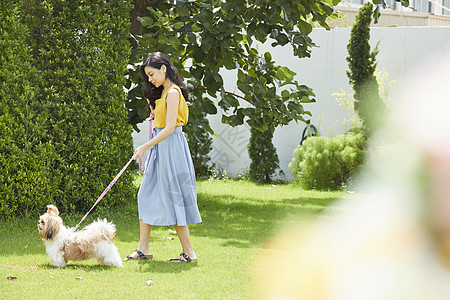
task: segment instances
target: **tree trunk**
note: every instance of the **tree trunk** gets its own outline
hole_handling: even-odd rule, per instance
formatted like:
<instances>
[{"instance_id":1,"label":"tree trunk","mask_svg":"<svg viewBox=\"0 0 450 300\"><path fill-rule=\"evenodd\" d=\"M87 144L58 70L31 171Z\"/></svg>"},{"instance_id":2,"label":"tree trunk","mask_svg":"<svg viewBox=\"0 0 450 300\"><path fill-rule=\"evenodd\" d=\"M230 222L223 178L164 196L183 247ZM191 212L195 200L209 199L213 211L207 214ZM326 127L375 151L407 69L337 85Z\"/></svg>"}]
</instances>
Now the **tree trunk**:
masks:
<instances>
[{"instance_id":1,"label":"tree trunk","mask_svg":"<svg viewBox=\"0 0 450 300\"><path fill-rule=\"evenodd\" d=\"M147 8L148 7L155 6L157 2L163 1L161 0L135 0L133 1L134 7L131 13L131 22L130 31L132 36L142 35L143 31L143 27L138 19L138 17L143 17L148 13ZM132 37L130 37L130 41L132 48L133 54L137 49L138 45L136 40Z\"/></svg>"}]
</instances>

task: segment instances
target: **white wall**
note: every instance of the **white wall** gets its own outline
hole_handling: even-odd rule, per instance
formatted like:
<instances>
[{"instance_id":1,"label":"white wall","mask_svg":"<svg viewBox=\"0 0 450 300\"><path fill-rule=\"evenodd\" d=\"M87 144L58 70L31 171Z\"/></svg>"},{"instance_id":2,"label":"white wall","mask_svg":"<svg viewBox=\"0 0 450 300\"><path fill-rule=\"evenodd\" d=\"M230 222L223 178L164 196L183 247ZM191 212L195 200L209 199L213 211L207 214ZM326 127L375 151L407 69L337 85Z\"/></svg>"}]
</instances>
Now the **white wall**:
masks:
<instances>
[{"instance_id":1,"label":"white wall","mask_svg":"<svg viewBox=\"0 0 450 300\"><path fill-rule=\"evenodd\" d=\"M347 46L350 36L351 28L337 28L329 31L322 29L314 29L310 36L317 47L312 49L311 58L301 59L294 57L289 46L272 48L269 43L259 47L262 53L269 51L277 64L287 66L297 73L296 78L301 84L305 84L314 90L317 102L304 105L306 109L312 112L311 123L317 126L320 131L320 135L329 136L340 134L345 131L344 120L350 118L350 113L344 106L340 106L332 94L342 89L352 94L346 73L348 69L347 56ZM371 28L371 43L373 48L379 40L378 68L383 69L389 74L388 81L394 80L400 81L409 69L421 60L425 60L445 48L450 47L450 27L394 27L390 28ZM242 171L249 168L250 162L247 151L247 146L250 135L248 126L244 125L232 128L221 123L221 113L209 117L212 128L220 137L213 137L213 151L209 154L218 167L227 171L228 175L232 177L239 175ZM292 180L292 175L288 169L288 165L292 158L292 152L299 143L305 124L293 122L287 126L276 129L273 140L280 160L280 167L284 172L287 180ZM235 76L235 72L225 71L223 74L226 90L237 92ZM141 133L133 135L135 145L139 145L148 139L148 122L140 125Z\"/></svg>"}]
</instances>

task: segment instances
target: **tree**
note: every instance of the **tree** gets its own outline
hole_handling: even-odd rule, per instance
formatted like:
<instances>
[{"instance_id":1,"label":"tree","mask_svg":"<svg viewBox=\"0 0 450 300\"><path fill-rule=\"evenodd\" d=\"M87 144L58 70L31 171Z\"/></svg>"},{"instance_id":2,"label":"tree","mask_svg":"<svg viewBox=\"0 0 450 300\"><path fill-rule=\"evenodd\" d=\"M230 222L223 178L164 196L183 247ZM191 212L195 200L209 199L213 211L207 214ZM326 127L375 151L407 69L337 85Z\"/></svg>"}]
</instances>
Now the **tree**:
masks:
<instances>
[{"instance_id":1,"label":"tree","mask_svg":"<svg viewBox=\"0 0 450 300\"><path fill-rule=\"evenodd\" d=\"M133 15L143 24L142 28L136 27L135 42L138 45L131 60L133 64L140 63L149 52L161 51L169 55L191 87L192 100L190 104L190 120L202 120L202 127L188 125L185 129L192 149L197 141L197 137L212 131L204 114L216 114L219 107L222 113L222 122L234 126L241 125L245 122L261 131L273 130L280 125L287 125L291 120L309 122L303 117L311 114L303 109L302 103L315 102L313 90L294 80L295 73L287 68L275 65L269 52L260 55L253 40L264 43L270 35L274 46L279 45L291 44L296 55L300 57L310 56L310 47L314 45L308 35L313 28L306 19L310 18L326 26L325 19L332 11L331 6L321 1L314 2L306 9L297 1L257 1L250 3L239 1L204 1L184 2L181 6L172 5L164 1L152 1L153 6L148 8L147 15L140 17ZM149 112L145 110L146 102L141 96L140 75L137 66L131 71L127 86L130 90L128 96L129 120L134 125L140 122L148 116ZM224 90L222 77L219 71L223 68L237 71L236 86L240 92ZM219 100L216 104L209 98L218 96ZM144 7L140 1L139 8Z\"/></svg>"},{"instance_id":2,"label":"tree","mask_svg":"<svg viewBox=\"0 0 450 300\"><path fill-rule=\"evenodd\" d=\"M314 45L308 35L313 27L307 20L312 19L327 27L324 19L334 11L330 5L320 1L315 1L305 8L297 1L230 1L203 1L185 2L179 6L171 5L162 0L153 2L154 6L148 8L148 15L138 18L143 25L142 34L136 37L139 47L132 59L133 63L141 62L148 52L161 51L168 54L194 89L202 92L192 97L196 107L192 112L205 111L209 114L215 114L219 107L223 114L222 122L233 126L240 125L246 121L250 126L265 131L273 122L275 127L279 125L285 125L292 121L305 121L304 115L310 114L304 110L302 104L315 101L312 90L294 80L294 73L286 67L276 66L272 60L270 53L260 55L254 44L254 40L265 42L270 36L273 46L291 44L295 55L307 58L310 54L310 47ZM144 109L146 103L141 97L139 74L132 74L127 87L132 88L129 95L130 120L132 124L140 123L148 114ZM219 72L221 68L237 71L236 86L240 94L223 89L223 79ZM214 97L219 96L217 106L208 96ZM207 124L204 129L212 132ZM184 71L187 65L190 72Z\"/></svg>"},{"instance_id":3,"label":"tree","mask_svg":"<svg viewBox=\"0 0 450 300\"><path fill-rule=\"evenodd\" d=\"M379 88L375 74L376 66L376 56L378 52L378 44L372 52L369 44L370 34L370 24L372 20L371 16L373 7L372 3L366 3L361 9L352 28L350 41L347 47L349 54L347 58L349 65L349 70L347 74L354 91L354 108L362 122L366 137L370 135L377 127L380 120L386 108L384 103L381 99L379 93Z\"/></svg>"},{"instance_id":4,"label":"tree","mask_svg":"<svg viewBox=\"0 0 450 300\"><path fill-rule=\"evenodd\" d=\"M334 15L333 5L337 5L341 0L329 0L325 2L318 0L303 1L293 0L272 1L268 0L191 1L139 0L134 0L135 8L132 14L132 31L134 50L131 60L132 64L140 63L149 52L161 51L169 55L180 70L183 77L187 78L195 91L204 91L192 97L197 109L213 115L219 107L224 115L223 122L234 126L242 124L245 119L250 126L264 131L274 122L274 126L284 125L292 121L306 121L303 117L308 114L301 104L315 101L312 90L294 80L294 73L285 67L275 65L269 53L261 54L255 46L254 40L263 43L271 40L273 46L291 45L294 55L300 58L309 57L311 50L315 45L308 35L316 23L328 29L327 18ZM130 90L127 106L130 110L129 119L133 125L141 122L149 113L144 109L146 102L141 98L140 81L139 75L135 68L131 71L127 86ZM224 90L223 80L219 72L221 68L238 71L236 86L240 93ZM378 19L379 13L379 5L386 6L385 0L373 0L377 6L373 13ZM207 96L216 98L218 94L219 101L216 106ZM409 5L409 0L398 0L405 6ZM206 124L206 129L211 132L210 128Z\"/></svg>"}]
</instances>

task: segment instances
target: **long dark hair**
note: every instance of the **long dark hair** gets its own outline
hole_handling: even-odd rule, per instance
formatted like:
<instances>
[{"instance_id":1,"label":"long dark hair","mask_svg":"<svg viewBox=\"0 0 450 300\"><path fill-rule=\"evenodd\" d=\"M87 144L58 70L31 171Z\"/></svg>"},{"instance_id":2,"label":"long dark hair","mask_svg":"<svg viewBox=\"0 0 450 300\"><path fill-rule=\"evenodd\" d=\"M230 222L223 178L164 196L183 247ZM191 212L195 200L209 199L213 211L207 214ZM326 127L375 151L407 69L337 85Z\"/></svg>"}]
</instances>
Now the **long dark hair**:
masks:
<instances>
[{"instance_id":1,"label":"long dark hair","mask_svg":"<svg viewBox=\"0 0 450 300\"><path fill-rule=\"evenodd\" d=\"M160 98L164 87L161 85L158 89L150 82L148 77L144 70L145 66L149 66L159 70L164 64L166 67L166 78L168 78L175 84L179 86L186 101L190 100L188 90L186 85L183 81L177 69L166 55L160 52L155 52L150 54L141 66L141 74L144 80L143 89L143 93L144 97L150 101L150 104L153 109L155 108L155 101Z\"/></svg>"}]
</instances>

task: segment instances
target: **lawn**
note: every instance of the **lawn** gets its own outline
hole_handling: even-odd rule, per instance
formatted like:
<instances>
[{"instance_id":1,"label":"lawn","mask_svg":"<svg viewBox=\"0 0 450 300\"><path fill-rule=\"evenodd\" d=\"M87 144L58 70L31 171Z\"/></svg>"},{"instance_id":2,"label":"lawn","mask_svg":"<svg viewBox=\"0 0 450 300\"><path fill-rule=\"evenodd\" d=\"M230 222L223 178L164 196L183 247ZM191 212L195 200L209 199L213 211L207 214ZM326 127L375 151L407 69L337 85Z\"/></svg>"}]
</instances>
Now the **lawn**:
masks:
<instances>
[{"instance_id":1,"label":"lawn","mask_svg":"<svg viewBox=\"0 0 450 300\"><path fill-rule=\"evenodd\" d=\"M263 245L276 231L280 226L294 219L302 219L315 218L325 207L331 207L334 200L343 196L342 192L303 191L291 185L261 185L233 180L207 180L198 182L198 204L204 222L190 226L192 242L199 260L193 263L172 264L165 262L181 253L178 238L169 232L169 227L154 227L150 240L151 250L155 257L152 261L133 261L124 263L124 268L100 267L96 261L71 262L63 269L52 267L36 228L38 217L42 212L38 212L10 222L0 221L0 297L6 299L62 298L129 299L249 299L253 294L249 282L252 277L252 266L255 256L265 250ZM123 258L137 248L139 237L136 199L130 199L130 204L116 211L106 211L99 206L84 222L81 227L100 217L115 222L117 229L116 244ZM60 213L66 225L73 226L80 220L83 214L75 215L67 215ZM151 284L146 283L151 278ZM12 280L7 277L18 278Z\"/></svg>"}]
</instances>

